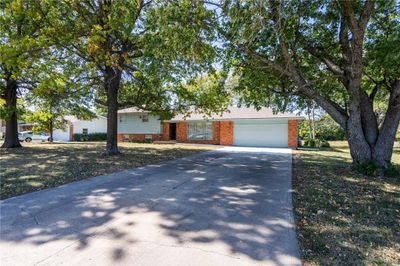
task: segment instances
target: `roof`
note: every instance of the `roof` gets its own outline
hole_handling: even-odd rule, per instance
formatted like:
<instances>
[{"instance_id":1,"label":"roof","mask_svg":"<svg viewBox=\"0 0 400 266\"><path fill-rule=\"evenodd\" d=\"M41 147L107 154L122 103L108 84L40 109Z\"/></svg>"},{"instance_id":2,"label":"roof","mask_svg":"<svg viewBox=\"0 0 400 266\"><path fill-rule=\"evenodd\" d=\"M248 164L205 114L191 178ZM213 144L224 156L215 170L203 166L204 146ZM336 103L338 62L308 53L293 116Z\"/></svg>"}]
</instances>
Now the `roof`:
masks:
<instances>
[{"instance_id":1,"label":"roof","mask_svg":"<svg viewBox=\"0 0 400 266\"><path fill-rule=\"evenodd\" d=\"M78 121L84 120L85 119L79 119L75 116L71 115L65 115L67 116L62 117L66 120L71 123L74 123ZM92 120L101 118L102 119L106 119L106 117L99 115L95 115L97 116L92 119L85 120L86 121L92 121Z\"/></svg>"},{"instance_id":2,"label":"roof","mask_svg":"<svg viewBox=\"0 0 400 266\"><path fill-rule=\"evenodd\" d=\"M145 111L135 107L129 107L131 108L127 108L119 110L118 109L118 113L148 113L148 111Z\"/></svg>"},{"instance_id":3,"label":"roof","mask_svg":"<svg viewBox=\"0 0 400 266\"><path fill-rule=\"evenodd\" d=\"M282 112L274 114L272 108L261 108L258 112L255 108L239 107L232 107L227 111L220 114L216 114L209 116L203 113L194 113L186 117L183 115L178 115L171 119L171 121L188 120L188 121L203 120L207 119L208 120L221 120L244 119L271 119L282 118L299 119L303 119L303 117L287 112Z\"/></svg>"}]
</instances>

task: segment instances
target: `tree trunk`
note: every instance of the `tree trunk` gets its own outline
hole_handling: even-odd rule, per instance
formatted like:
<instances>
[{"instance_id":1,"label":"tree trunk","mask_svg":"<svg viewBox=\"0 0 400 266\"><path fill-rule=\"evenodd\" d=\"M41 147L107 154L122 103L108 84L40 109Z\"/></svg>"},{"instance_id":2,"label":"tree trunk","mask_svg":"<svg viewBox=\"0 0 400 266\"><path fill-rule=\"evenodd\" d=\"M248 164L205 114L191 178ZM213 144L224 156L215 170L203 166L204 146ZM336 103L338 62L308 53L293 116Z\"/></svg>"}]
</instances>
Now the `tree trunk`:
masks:
<instances>
[{"instance_id":1,"label":"tree trunk","mask_svg":"<svg viewBox=\"0 0 400 266\"><path fill-rule=\"evenodd\" d=\"M112 69L111 67L106 70L105 83L105 87L107 95L107 139L105 155L116 155L120 153L118 149L117 140L117 136L118 130L117 131L118 116L117 118L118 110L118 93L120 82L121 76L120 72Z\"/></svg>"},{"instance_id":2,"label":"tree trunk","mask_svg":"<svg viewBox=\"0 0 400 266\"><path fill-rule=\"evenodd\" d=\"M18 131L17 108L17 81L10 79L6 79L6 84L5 99L7 111L11 113L6 117L6 129L4 142L1 148L18 148L22 147L19 141L18 136Z\"/></svg>"},{"instance_id":3,"label":"tree trunk","mask_svg":"<svg viewBox=\"0 0 400 266\"><path fill-rule=\"evenodd\" d=\"M385 168L387 167L391 160L396 133L399 126L400 118L400 80L396 80L392 85L388 108L385 117L384 121L380 129L379 135L376 142L375 147L373 151L373 159L377 162L378 167Z\"/></svg>"},{"instance_id":4,"label":"tree trunk","mask_svg":"<svg viewBox=\"0 0 400 266\"><path fill-rule=\"evenodd\" d=\"M50 132L49 131L50 135L50 140L48 141L53 142L53 129L54 131L53 126L53 117L50 122L49 130Z\"/></svg>"},{"instance_id":5,"label":"tree trunk","mask_svg":"<svg viewBox=\"0 0 400 266\"><path fill-rule=\"evenodd\" d=\"M315 140L316 138L315 122L315 106L313 102L312 107L312 116L311 114L312 120L312 139Z\"/></svg>"}]
</instances>

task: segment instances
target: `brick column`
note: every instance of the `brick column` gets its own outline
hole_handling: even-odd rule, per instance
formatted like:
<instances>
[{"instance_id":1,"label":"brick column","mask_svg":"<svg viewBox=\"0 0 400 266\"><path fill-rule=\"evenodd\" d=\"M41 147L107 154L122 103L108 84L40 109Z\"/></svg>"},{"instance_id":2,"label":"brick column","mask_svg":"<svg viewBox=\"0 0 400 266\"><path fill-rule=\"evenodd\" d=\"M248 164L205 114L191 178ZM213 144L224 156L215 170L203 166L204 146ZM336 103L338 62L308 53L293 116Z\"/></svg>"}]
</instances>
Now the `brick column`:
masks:
<instances>
[{"instance_id":1,"label":"brick column","mask_svg":"<svg viewBox=\"0 0 400 266\"><path fill-rule=\"evenodd\" d=\"M177 122L176 125L176 141L181 142L186 142L187 140L187 122L183 121L184 122Z\"/></svg>"},{"instance_id":2,"label":"brick column","mask_svg":"<svg viewBox=\"0 0 400 266\"><path fill-rule=\"evenodd\" d=\"M297 120L288 120L288 147L294 149L298 148L297 147Z\"/></svg>"},{"instance_id":3,"label":"brick column","mask_svg":"<svg viewBox=\"0 0 400 266\"><path fill-rule=\"evenodd\" d=\"M169 137L170 129L170 123L166 122L163 122L162 125L162 140L167 141L169 140L170 136Z\"/></svg>"},{"instance_id":4,"label":"brick column","mask_svg":"<svg viewBox=\"0 0 400 266\"><path fill-rule=\"evenodd\" d=\"M228 146L233 145L233 125L234 127L233 121L221 121L220 124L220 145L226 145Z\"/></svg>"},{"instance_id":5,"label":"brick column","mask_svg":"<svg viewBox=\"0 0 400 266\"><path fill-rule=\"evenodd\" d=\"M219 144L220 142L220 123L219 121L216 121L212 122L212 140L213 144Z\"/></svg>"}]
</instances>

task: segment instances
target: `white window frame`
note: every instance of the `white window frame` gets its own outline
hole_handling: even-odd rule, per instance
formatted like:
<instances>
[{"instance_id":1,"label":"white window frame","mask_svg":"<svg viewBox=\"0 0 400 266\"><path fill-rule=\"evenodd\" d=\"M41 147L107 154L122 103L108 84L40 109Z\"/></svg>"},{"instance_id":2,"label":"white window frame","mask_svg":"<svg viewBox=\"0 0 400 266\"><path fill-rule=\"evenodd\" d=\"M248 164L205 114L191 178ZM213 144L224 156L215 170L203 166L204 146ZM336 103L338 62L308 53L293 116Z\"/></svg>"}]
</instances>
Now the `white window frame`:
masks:
<instances>
[{"instance_id":1,"label":"white window frame","mask_svg":"<svg viewBox=\"0 0 400 266\"><path fill-rule=\"evenodd\" d=\"M89 134L88 128L82 128L82 134L87 135ZM86 134L85 132L86 130Z\"/></svg>"}]
</instances>

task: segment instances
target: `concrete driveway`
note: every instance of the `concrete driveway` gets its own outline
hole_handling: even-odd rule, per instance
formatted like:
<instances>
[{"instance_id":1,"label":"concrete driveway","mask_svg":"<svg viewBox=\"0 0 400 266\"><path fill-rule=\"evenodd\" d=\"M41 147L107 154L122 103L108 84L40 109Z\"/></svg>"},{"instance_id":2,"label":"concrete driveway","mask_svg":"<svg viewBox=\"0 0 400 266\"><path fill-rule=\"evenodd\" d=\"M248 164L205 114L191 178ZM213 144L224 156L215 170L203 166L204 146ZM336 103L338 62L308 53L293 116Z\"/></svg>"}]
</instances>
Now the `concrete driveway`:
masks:
<instances>
[{"instance_id":1,"label":"concrete driveway","mask_svg":"<svg viewBox=\"0 0 400 266\"><path fill-rule=\"evenodd\" d=\"M290 190L291 184L291 151L286 149L236 148L232 147L198 154L181 159L98 177L1 201L1 265L134 265L300 265L293 221Z\"/></svg>"}]
</instances>

